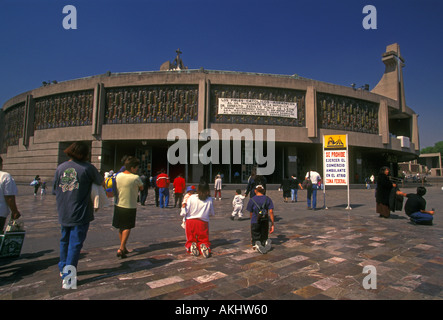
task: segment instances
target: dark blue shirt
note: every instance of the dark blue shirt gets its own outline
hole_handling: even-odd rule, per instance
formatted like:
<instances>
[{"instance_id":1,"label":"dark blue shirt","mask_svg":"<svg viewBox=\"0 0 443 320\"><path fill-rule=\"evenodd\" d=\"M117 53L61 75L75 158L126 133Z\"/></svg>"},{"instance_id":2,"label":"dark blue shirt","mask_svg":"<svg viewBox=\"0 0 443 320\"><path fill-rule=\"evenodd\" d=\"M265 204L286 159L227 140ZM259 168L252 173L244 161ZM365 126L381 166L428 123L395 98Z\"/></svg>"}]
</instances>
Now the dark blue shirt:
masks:
<instances>
[{"instance_id":1,"label":"dark blue shirt","mask_svg":"<svg viewBox=\"0 0 443 320\"><path fill-rule=\"evenodd\" d=\"M93 206L91 198L91 187L92 183L101 185L104 179L99 173L97 169L91 164L86 162L79 162L72 160L62 163L57 167L54 179L54 191L56 195L57 208L60 224L65 227L69 227L86 224L94 219L93 210Z\"/></svg>"},{"instance_id":2,"label":"dark blue shirt","mask_svg":"<svg viewBox=\"0 0 443 320\"><path fill-rule=\"evenodd\" d=\"M260 207L266 202L265 208L269 211L270 209L274 209L274 207L273 203L271 199L265 195L261 195L261 196L256 195L249 200L246 211L247 210L248 212L252 212L251 223L257 223L258 214L259 208ZM253 199L257 204L257 205L251 200ZM259 207L256 206L258 205Z\"/></svg>"},{"instance_id":3,"label":"dark blue shirt","mask_svg":"<svg viewBox=\"0 0 443 320\"><path fill-rule=\"evenodd\" d=\"M424 198L422 196L415 194L410 193L410 194L405 195L408 199L405 204L405 205L404 209L406 214L409 216L413 213L420 212L420 210L426 210L426 202Z\"/></svg>"}]
</instances>

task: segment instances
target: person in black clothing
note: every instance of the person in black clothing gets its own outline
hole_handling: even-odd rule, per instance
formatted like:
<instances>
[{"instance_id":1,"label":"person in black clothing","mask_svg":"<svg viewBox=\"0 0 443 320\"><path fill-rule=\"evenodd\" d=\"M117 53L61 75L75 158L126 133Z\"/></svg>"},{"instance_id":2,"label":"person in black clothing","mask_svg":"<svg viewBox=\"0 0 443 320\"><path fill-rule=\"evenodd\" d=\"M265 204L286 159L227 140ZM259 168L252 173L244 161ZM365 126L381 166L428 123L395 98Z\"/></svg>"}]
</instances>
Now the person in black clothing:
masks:
<instances>
[{"instance_id":1,"label":"person in black clothing","mask_svg":"<svg viewBox=\"0 0 443 320\"><path fill-rule=\"evenodd\" d=\"M411 222L417 224L432 225L433 217L435 210L426 211L426 201L423 197L426 193L426 187L417 187L416 194L411 193L407 194L397 190L397 194L408 198L405 205L405 212L410 218Z\"/></svg>"},{"instance_id":2,"label":"person in black clothing","mask_svg":"<svg viewBox=\"0 0 443 320\"><path fill-rule=\"evenodd\" d=\"M255 169L252 169L251 175L248 180L248 182L245 193L245 197L246 197L250 194L251 194L251 198L256 195L254 189L255 191L256 181L255 183L256 176Z\"/></svg>"},{"instance_id":3,"label":"person in black clothing","mask_svg":"<svg viewBox=\"0 0 443 320\"><path fill-rule=\"evenodd\" d=\"M256 171L253 168L250 178L249 177L247 188L245 193L245 197L246 197L250 194L251 199L252 197L256 196L255 189L257 185L262 185L265 191L267 182L266 178L264 176L256 175Z\"/></svg>"},{"instance_id":4,"label":"person in black clothing","mask_svg":"<svg viewBox=\"0 0 443 320\"><path fill-rule=\"evenodd\" d=\"M34 185L34 196L36 196L38 192L38 190L41 185L41 180L39 176L40 175L36 175L34 179L34 180L38 182Z\"/></svg>"},{"instance_id":5,"label":"person in black clothing","mask_svg":"<svg viewBox=\"0 0 443 320\"><path fill-rule=\"evenodd\" d=\"M140 203L143 207L144 206L148 195L149 181L146 171L144 170L141 175L140 178L142 180L143 184L143 189L144 190L140 191Z\"/></svg>"},{"instance_id":6,"label":"person in black clothing","mask_svg":"<svg viewBox=\"0 0 443 320\"><path fill-rule=\"evenodd\" d=\"M291 181L287 178L289 177L285 177L285 178L280 186L280 187L283 191L283 194L284 202L288 202L288 199L291 195Z\"/></svg>"},{"instance_id":7,"label":"person in black clothing","mask_svg":"<svg viewBox=\"0 0 443 320\"><path fill-rule=\"evenodd\" d=\"M157 173L155 177L153 178L151 187L154 189L155 195L155 206L158 207L159 207L159 189L156 182L157 178L160 173L160 171L157 171Z\"/></svg>"},{"instance_id":8,"label":"person in black clothing","mask_svg":"<svg viewBox=\"0 0 443 320\"><path fill-rule=\"evenodd\" d=\"M376 213L379 213L380 217L389 218L390 216L390 208L389 204L390 196L391 189L396 186L389 178L390 171L388 167L382 167L378 176L377 182L376 195Z\"/></svg>"}]
</instances>

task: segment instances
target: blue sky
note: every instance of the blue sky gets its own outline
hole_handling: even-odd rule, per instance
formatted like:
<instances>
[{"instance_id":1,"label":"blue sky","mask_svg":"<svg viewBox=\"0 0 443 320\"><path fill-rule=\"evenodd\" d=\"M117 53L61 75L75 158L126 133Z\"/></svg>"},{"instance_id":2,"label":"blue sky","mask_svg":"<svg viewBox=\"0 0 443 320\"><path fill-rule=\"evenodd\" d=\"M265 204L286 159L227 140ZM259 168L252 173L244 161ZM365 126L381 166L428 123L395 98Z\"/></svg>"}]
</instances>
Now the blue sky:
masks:
<instances>
[{"instance_id":1,"label":"blue sky","mask_svg":"<svg viewBox=\"0 0 443 320\"><path fill-rule=\"evenodd\" d=\"M41 86L43 81L64 81L103 73L159 70L161 63L175 58L175 50L180 47L184 64L191 69L223 70L296 75L304 77L346 86L355 83L358 87L368 83L371 89L378 83L384 71L381 55L389 44L398 43L406 65L403 70L407 105L419 114L420 147L432 146L443 139L442 87L443 63L443 0L386 0L382 1L334 0L299 1L293 0L222 0L80 0L0 0L0 106L15 95ZM64 5L74 5L77 10L77 30L64 30L62 22L66 15L62 13ZM365 30L361 24L365 16L363 7L372 4L377 10L377 30Z\"/></svg>"}]
</instances>

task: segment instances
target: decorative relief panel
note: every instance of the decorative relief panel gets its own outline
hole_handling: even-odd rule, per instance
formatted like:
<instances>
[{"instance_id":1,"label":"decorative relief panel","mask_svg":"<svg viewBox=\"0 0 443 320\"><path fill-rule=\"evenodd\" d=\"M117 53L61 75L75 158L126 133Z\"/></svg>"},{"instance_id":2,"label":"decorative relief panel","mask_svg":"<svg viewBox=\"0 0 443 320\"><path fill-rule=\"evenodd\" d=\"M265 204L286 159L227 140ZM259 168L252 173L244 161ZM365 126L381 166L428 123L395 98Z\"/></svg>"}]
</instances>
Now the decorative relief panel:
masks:
<instances>
[{"instance_id":1,"label":"decorative relief panel","mask_svg":"<svg viewBox=\"0 0 443 320\"><path fill-rule=\"evenodd\" d=\"M14 145L19 145L19 139L23 137L24 113L25 107L25 103L23 103L18 105L11 108L5 112L5 117L4 119L5 123L4 134L4 138L2 148L2 153L6 153L8 147Z\"/></svg>"},{"instance_id":2,"label":"decorative relief panel","mask_svg":"<svg viewBox=\"0 0 443 320\"><path fill-rule=\"evenodd\" d=\"M305 126L305 92L296 90L275 88L256 87L244 86L216 85L211 85L210 96L210 118L213 123L230 123L253 124L271 125L292 126L302 127ZM264 116L240 115L218 114L218 106L219 98L250 99L295 103L297 103L297 117L293 118Z\"/></svg>"},{"instance_id":3,"label":"decorative relief panel","mask_svg":"<svg viewBox=\"0 0 443 320\"><path fill-rule=\"evenodd\" d=\"M105 124L144 123L185 123L194 120L198 120L198 85L161 85L157 86L132 87L114 88L106 88Z\"/></svg>"},{"instance_id":4,"label":"decorative relief panel","mask_svg":"<svg viewBox=\"0 0 443 320\"><path fill-rule=\"evenodd\" d=\"M317 93L318 127L326 129L333 129L374 134L378 134L379 130L378 125L378 105L372 102L345 97L321 93Z\"/></svg>"},{"instance_id":5,"label":"decorative relief panel","mask_svg":"<svg viewBox=\"0 0 443 320\"><path fill-rule=\"evenodd\" d=\"M87 91L72 92L35 99L35 116L34 129L36 130L68 127L92 125L92 117L94 90Z\"/></svg>"}]
</instances>

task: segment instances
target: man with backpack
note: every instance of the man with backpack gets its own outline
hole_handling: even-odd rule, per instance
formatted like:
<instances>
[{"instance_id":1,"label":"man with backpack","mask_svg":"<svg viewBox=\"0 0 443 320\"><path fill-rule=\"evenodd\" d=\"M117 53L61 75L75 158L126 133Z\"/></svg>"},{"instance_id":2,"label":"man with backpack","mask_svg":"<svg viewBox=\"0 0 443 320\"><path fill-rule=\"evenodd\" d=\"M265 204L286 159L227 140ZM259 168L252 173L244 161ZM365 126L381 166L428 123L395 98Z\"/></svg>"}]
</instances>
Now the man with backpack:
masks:
<instances>
[{"instance_id":1,"label":"man with backpack","mask_svg":"<svg viewBox=\"0 0 443 320\"><path fill-rule=\"evenodd\" d=\"M268 238L268 235L274 232L274 216L273 212L274 206L272 201L269 197L265 195L265 188L261 185L257 185L255 188L255 196L250 199L247 206L247 211L250 211L251 223L251 236L253 249L263 254L267 253L271 248L271 239ZM269 222L271 222L271 225L269 229Z\"/></svg>"}]
</instances>

